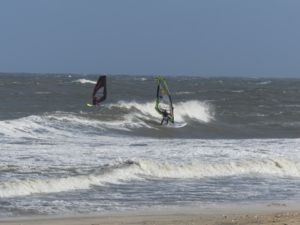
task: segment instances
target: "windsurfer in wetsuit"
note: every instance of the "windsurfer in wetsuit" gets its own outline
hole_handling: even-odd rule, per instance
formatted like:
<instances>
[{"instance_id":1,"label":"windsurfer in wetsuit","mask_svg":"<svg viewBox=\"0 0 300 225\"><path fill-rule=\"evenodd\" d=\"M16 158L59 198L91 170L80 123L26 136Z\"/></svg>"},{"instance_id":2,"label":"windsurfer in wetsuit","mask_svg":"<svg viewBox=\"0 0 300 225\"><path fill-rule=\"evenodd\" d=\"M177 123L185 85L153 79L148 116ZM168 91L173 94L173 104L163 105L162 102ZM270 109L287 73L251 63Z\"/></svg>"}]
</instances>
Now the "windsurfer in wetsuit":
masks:
<instances>
[{"instance_id":1,"label":"windsurfer in wetsuit","mask_svg":"<svg viewBox=\"0 0 300 225\"><path fill-rule=\"evenodd\" d=\"M168 123L171 118L170 112L169 114L167 111L168 110L163 110L162 113L163 118L162 118L161 122L161 126L165 120L167 125Z\"/></svg>"}]
</instances>

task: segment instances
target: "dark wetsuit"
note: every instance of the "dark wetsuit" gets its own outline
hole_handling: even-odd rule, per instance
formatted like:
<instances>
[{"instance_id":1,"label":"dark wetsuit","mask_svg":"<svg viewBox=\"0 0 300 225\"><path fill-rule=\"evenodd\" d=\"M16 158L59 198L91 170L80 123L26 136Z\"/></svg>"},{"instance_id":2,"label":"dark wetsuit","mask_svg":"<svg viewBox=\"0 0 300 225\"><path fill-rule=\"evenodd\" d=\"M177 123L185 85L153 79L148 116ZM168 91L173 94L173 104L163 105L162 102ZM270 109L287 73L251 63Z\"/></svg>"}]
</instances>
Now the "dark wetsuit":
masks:
<instances>
[{"instance_id":1,"label":"dark wetsuit","mask_svg":"<svg viewBox=\"0 0 300 225\"><path fill-rule=\"evenodd\" d=\"M161 121L161 126L165 120L167 125L168 124L170 117L170 115L165 109L162 113L163 117Z\"/></svg>"}]
</instances>

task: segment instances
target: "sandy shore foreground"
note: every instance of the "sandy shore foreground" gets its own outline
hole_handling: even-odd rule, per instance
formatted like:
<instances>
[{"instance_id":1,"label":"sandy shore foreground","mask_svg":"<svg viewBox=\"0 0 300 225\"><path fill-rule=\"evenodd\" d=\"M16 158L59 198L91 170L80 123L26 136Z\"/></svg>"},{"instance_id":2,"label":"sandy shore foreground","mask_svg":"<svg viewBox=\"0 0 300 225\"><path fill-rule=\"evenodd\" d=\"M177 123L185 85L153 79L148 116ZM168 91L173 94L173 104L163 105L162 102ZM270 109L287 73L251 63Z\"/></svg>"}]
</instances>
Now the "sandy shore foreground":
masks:
<instances>
[{"instance_id":1,"label":"sandy shore foreground","mask_svg":"<svg viewBox=\"0 0 300 225\"><path fill-rule=\"evenodd\" d=\"M300 210L291 210L280 207L270 207L263 210L257 209L249 209L250 213L246 213L245 209L229 210L206 210L192 209L160 211L151 211L119 213L114 213L107 215L93 216L59 217L61 218L47 217L24 218L10 219L0 219L0 224L5 225L119 225L134 225L138 224L147 225L197 225L195 224L204 225L252 225L256 224L265 225L300 225Z\"/></svg>"}]
</instances>

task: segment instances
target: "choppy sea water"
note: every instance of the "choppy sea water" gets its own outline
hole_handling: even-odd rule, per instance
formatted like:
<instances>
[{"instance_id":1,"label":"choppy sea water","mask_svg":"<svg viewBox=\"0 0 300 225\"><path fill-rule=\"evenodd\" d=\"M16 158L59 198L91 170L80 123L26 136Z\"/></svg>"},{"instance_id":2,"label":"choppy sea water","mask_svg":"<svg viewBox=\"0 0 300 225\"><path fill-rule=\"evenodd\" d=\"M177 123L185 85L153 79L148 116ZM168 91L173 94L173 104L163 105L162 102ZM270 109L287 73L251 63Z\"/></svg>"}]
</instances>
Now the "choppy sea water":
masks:
<instances>
[{"instance_id":1,"label":"choppy sea water","mask_svg":"<svg viewBox=\"0 0 300 225\"><path fill-rule=\"evenodd\" d=\"M86 103L91 101L91 93L98 76L68 75L9 75L1 74L0 79L0 216L49 215L57 215L101 212L152 207L205 205L225 203L239 203L289 201L299 202L300 196L300 79L239 79L183 77L166 77L174 100L175 122L188 124L180 128L159 126L161 116L154 111L156 85L153 77L115 76L108 76L108 98L101 107L87 108Z\"/></svg>"}]
</instances>

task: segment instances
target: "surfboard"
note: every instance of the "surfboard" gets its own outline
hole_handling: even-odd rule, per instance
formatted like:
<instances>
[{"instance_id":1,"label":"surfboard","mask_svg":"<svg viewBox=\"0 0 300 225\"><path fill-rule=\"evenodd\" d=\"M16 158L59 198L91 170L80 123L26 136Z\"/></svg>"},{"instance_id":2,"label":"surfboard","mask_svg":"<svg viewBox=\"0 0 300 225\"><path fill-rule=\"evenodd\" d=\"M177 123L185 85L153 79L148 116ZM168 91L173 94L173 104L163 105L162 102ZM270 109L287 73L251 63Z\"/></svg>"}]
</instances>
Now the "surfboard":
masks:
<instances>
[{"instance_id":1,"label":"surfboard","mask_svg":"<svg viewBox=\"0 0 300 225\"><path fill-rule=\"evenodd\" d=\"M181 128L186 126L188 124L184 122L175 122L173 123L169 123L162 126L164 126L170 128Z\"/></svg>"}]
</instances>

